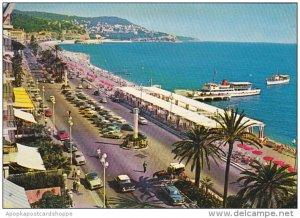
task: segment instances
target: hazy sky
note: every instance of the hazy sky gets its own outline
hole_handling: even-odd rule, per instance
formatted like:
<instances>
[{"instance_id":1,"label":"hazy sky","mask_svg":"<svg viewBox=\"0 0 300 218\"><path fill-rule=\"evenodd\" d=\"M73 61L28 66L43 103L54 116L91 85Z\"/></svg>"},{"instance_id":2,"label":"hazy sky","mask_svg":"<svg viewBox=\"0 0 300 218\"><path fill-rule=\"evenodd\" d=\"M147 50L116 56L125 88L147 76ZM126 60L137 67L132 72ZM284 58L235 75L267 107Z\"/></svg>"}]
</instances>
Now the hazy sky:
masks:
<instances>
[{"instance_id":1,"label":"hazy sky","mask_svg":"<svg viewBox=\"0 0 300 218\"><path fill-rule=\"evenodd\" d=\"M266 42L289 43L296 43L296 21L297 17L296 12L296 4L241 4L225 3L221 4L181 3L142 3L138 4L134 3L87 3L83 4L77 3L53 3L49 4L31 3L17 3L15 9L30 11L44 11L62 14L82 16L86 17L101 16L115 16L127 19L135 24L143 26L151 30L161 31L177 35L188 36L194 37L204 41L225 41L248 42Z\"/></svg>"}]
</instances>

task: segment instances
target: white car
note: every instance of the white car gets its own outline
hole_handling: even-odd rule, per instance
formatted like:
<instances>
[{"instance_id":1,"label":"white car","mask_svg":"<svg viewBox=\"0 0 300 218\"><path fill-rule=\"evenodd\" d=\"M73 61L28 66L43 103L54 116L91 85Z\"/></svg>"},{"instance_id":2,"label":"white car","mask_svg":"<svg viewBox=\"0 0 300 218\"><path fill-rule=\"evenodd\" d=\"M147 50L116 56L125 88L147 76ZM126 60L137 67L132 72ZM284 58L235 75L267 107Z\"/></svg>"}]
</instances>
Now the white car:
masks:
<instances>
[{"instance_id":1,"label":"white car","mask_svg":"<svg viewBox=\"0 0 300 218\"><path fill-rule=\"evenodd\" d=\"M83 89L83 87L80 83L77 88L78 89Z\"/></svg>"},{"instance_id":2,"label":"white car","mask_svg":"<svg viewBox=\"0 0 300 218\"><path fill-rule=\"evenodd\" d=\"M76 165L82 165L86 164L86 160L82 152L81 151L77 151L73 153L73 158Z\"/></svg>"},{"instance_id":3,"label":"white car","mask_svg":"<svg viewBox=\"0 0 300 218\"><path fill-rule=\"evenodd\" d=\"M147 125L148 123L148 121L143 117L139 116L138 123L143 125Z\"/></svg>"},{"instance_id":4,"label":"white car","mask_svg":"<svg viewBox=\"0 0 300 218\"><path fill-rule=\"evenodd\" d=\"M135 186L132 182L129 176L127 175L120 175L116 177L115 180L117 184L118 188L119 191L124 192L134 191L136 187Z\"/></svg>"}]
</instances>

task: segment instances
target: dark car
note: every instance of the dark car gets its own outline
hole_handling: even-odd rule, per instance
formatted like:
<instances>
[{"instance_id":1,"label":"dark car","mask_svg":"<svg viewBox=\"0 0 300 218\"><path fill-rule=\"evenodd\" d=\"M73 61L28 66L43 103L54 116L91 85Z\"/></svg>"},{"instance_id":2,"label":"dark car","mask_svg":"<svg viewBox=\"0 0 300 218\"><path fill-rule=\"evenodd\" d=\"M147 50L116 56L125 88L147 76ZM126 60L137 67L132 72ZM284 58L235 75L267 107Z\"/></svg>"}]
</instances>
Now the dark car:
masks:
<instances>
[{"instance_id":1,"label":"dark car","mask_svg":"<svg viewBox=\"0 0 300 218\"><path fill-rule=\"evenodd\" d=\"M184 202L184 198L181 194L179 190L174 186L164 186L162 187L161 188L161 192L164 197L173 205L182 205Z\"/></svg>"},{"instance_id":2,"label":"dark car","mask_svg":"<svg viewBox=\"0 0 300 218\"><path fill-rule=\"evenodd\" d=\"M65 130L60 130L59 132L58 130L57 136L59 140L64 141L68 139L69 139L69 134L64 131Z\"/></svg>"},{"instance_id":3,"label":"dark car","mask_svg":"<svg viewBox=\"0 0 300 218\"><path fill-rule=\"evenodd\" d=\"M66 151L70 153L71 151L71 146L69 138L68 140L65 140L63 144ZM72 152L78 151L78 147L77 146L73 141L71 141L72 145Z\"/></svg>"},{"instance_id":4,"label":"dark car","mask_svg":"<svg viewBox=\"0 0 300 218\"><path fill-rule=\"evenodd\" d=\"M134 129L132 125L128 124L125 124L121 125L121 130L126 131L133 131Z\"/></svg>"},{"instance_id":5,"label":"dark car","mask_svg":"<svg viewBox=\"0 0 300 218\"><path fill-rule=\"evenodd\" d=\"M93 95L98 96L100 95L100 92L96 90L97 91L94 91Z\"/></svg>"},{"instance_id":6,"label":"dark car","mask_svg":"<svg viewBox=\"0 0 300 218\"><path fill-rule=\"evenodd\" d=\"M132 182L129 176L127 175L120 175L116 177L115 180L116 181L118 190L122 192L134 191L135 190L135 186Z\"/></svg>"},{"instance_id":7,"label":"dark car","mask_svg":"<svg viewBox=\"0 0 300 218\"><path fill-rule=\"evenodd\" d=\"M51 117L53 115L51 111L49 110L45 110L45 116L47 117Z\"/></svg>"}]
</instances>

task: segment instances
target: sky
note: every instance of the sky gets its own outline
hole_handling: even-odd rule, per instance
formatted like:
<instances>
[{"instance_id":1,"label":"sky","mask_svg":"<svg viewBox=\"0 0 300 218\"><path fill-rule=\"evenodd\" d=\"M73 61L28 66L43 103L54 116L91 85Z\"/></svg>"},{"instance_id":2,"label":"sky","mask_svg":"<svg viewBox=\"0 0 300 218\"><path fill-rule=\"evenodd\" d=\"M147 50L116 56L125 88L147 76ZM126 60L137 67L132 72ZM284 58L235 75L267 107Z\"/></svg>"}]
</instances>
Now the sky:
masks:
<instances>
[{"instance_id":1,"label":"sky","mask_svg":"<svg viewBox=\"0 0 300 218\"><path fill-rule=\"evenodd\" d=\"M296 43L297 32L296 28L297 20L297 7L295 3L287 4L268 4L222 3L218 4L190 3L83 3L50 3L45 4L37 3L17 3L15 9L27 11L40 11L87 17L106 16L115 16L126 19L135 24L145 27L150 30L160 31L176 35L187 36L193 37L203 41L220 41L243 42L260 42L283 43Z\"/></svg>"}]
</instances>

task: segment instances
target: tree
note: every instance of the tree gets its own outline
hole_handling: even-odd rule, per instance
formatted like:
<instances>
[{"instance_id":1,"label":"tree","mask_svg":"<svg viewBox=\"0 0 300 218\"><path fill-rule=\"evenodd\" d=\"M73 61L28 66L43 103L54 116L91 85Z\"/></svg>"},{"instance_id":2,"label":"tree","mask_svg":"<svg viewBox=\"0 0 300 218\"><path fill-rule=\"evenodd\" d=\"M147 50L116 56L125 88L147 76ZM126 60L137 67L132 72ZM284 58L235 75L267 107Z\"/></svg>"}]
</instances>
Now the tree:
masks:
<instances>
[{"instance_id":1,"label":"tree","mask_svg":"<svg viewBox=\"0 0 300 218\"><path fill-rule=\"evenodd\" d=\"M62 196L55 195L51 192L49 191L50 192L45 192L40 200L33 204L35 205L32 206L39 208L68 208L68 203L66 199Z\"/></svg>"},{"instance_id":2,"label":"tree","mask_svg":"<svg viewBox=\"0 0 300 218\"><path fill-rule=\"evenodd\" d=\"M212 180L208 177L203 178L205 179L201 179L201 185L202 187L205 191L205 198L207 198L208 194L208 190L211 189L212 189L213 185L213 184Z\"/></svg>"},{"instance_id":3,"label":"tree","mask_svg":"<svg viewBox=\"0 0 300 218\"><path fill-rule=\"evenodd\" d=\"M142 201L137 197L132 194L133 195L127 196L112 197L109 201L110 204L116 208L140 208L138 209L145 208L149 208L147 209L154 208L164 208L161 204L159 200L152 200L147 202L143 201Z\"/></svg>"},{"instance_id":4,"label":"tree","mask_svg":"<svg viewBox=\"0 0 300 218\"><path fill-rule=\"evenodd\" d=\"M18 42L19 41L12 40L12 47L14 51L16 51L23 50L25 47L22 43Z\"/></svg>"},{"instance_id":5,"label":"tree","mask_svg":"<svg viewBox=\"0 0 300 218\"><path fill-rule=\"evenodd\" d=\"M238 109L234 110L235 109L227 109L224 111L224 115L220 115L220 117L213 117L214 120L219 124L220 128L215 128L211 130L213 140L212 142L220 141L224 146L228 145L228 150L227 155L225 175L224 189L223 200L223 207L226 208L227 194L228 190L228 186L230 167L232 152L236 141L242 143L246 142L257 147L262 147L257 136L252 133L248 132L247 130L252 124L249 123L249 120L243 121L245 115L243 111L238 116Z\"/></svg>"},{"instance_id":6,"label":"tree","mask_svg":"<svg viewBox=\"0 0 300 218\"><path fill-rule=\"evenodd\" d=\"M31 40L30 41L29 48L32 49L34 55L35 55L36 57L37 53L39 46L34 36L35 35L31 35Z\"/></svg>"},{"instance_id":7,"label":"tree","mask_svg":"<svg viewBox=\"0 0 300 218\"><path fill-rule=\"evenodd\" d=\"M210 170L210 161L209 156L215 161L221 157L222 150L210 143L210 131L206 128L202 126L196 126L186 132L187 139L173 143L174 148L171 152L175 154L175 158L179 159L180 162L186 159L186 165L192 160L191 168L192 172L196 166L195 175L195 185L199 188L201 169L203 169L204 162Z\"/></svg>"},{"instance_id":8,"label":"tree","mask_svg":"<svg viewBox=\"0 0 300 218\"><path fill-rule=\"evenodd\" d=\"M12 59L12 70L15 78L15 82L14 82L16 87L20 87L22 83L21 80L22 76L21 75L23 71L22 68L22 56L17 52L15 52L14 57Z\"/></svg>"},{"instance_id":9,"label":"tree","mask_svg":"<svg viewBox=\"0 0 300 218\"><path fill-rule=\"evenodd\" d=\"M296 186L296 181L294 177L297 174L294 172L288 172L286 167L279 167L275 164L270 162L269 164L265 165L257 161L255 161L250 165L254 168L254 172L246 170L241 173L242 176L236 181L240 182L243 181L243 188L237 193L245 203L249 203L252 208L280 208L283 204L282 199L288 197L289 193L292 188Z\"/></svg>"},{"instance_id":10,"label":"tree","mask_svg":"<svg viewBox=\"0 0 300 218\"><path fill-rule=\"evenodd\" d=\"M60 46L57 44L54 45L55 54L56 60L58 57L58 51L61 51L62 50Z\"/></svg>"}]
</instances>

